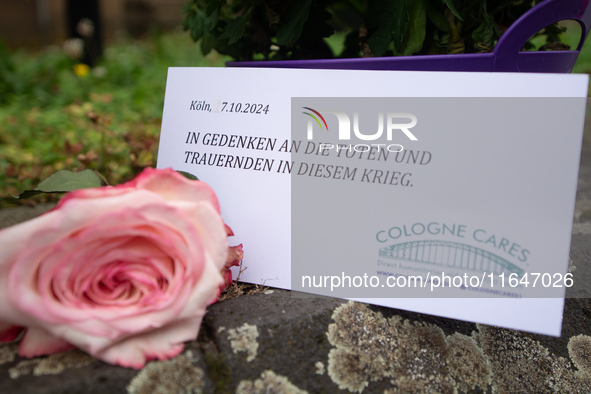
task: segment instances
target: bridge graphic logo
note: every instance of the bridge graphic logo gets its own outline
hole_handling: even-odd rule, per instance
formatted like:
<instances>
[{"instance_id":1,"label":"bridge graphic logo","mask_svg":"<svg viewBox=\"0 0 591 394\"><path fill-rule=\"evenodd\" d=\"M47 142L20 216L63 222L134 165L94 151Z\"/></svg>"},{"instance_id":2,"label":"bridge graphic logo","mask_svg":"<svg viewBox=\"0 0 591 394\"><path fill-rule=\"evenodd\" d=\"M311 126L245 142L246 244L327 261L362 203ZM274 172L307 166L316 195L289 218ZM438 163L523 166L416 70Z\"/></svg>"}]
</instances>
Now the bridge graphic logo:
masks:
<instances>
[{"instance_id":1,"label":"bridge graphic logo","mask_svg":"<svg viewBox=\"0 0 591 394\"><path fill-rule=\"evenodd\" d=\"M422 240L396 244L381 248L378 256L392 259L413 262L425 263L444 267L460 269L467 269L476 271L502 273L502 272L515 273L521 277L525 272L521 268L501 257L482 249L469 245L448 241Z\"/></svg>"}]
</instances>

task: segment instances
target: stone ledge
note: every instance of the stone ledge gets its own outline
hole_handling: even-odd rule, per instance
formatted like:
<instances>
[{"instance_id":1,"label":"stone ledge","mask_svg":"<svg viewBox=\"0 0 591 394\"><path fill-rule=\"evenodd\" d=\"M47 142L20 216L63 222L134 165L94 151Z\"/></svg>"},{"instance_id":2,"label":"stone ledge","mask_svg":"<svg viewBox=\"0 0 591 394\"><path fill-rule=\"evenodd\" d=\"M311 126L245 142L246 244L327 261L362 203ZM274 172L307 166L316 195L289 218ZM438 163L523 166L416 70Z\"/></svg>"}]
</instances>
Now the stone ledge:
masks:
<instances>
[{"instance_id":1,"label":"stone ledge","mask_svg":"<svg viewBox=\"0 0 591 394\"><path fill-rule=\"evenodd\" d=\"M167 393L186 392L256 394L261 393L350 393L440 392L499 393L528 392L534 393L591 392L591 294L583 287L584 298L565 299L562 337L558 338L519 332L415 313L321 297L295 298L289 291L272 289L266 294L248 295L214 304L209 309L197 340L187 344L183 353L172 360L151 362L141 371L111 366L76 351L28 360L16 355L17 343L0 344L0 393ZM591 149L585 147L582 158L570 256L572 271L582 278L591 278L591 214L586 214L591 208ZM53 206L46 205L33 208L25 207L0 211L0 229L36 216Z\"/></svg>"}]
</instances>

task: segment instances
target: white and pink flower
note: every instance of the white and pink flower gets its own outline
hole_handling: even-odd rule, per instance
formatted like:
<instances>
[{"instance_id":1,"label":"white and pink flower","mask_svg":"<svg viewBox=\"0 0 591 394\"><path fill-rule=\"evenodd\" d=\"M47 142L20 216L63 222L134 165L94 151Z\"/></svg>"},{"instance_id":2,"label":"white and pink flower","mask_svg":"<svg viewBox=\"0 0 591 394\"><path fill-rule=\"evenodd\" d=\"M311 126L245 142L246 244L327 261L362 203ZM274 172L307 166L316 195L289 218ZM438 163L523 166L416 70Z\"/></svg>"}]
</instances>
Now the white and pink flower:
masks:
<instances>
[{"instance_id":1,"label":"white and pink flower","mask_svg":"<svg viewBox=\"0 0 591 394\"><path fill-rule=\"evenodd\" d=\"M140 369L148 360L171 358L182 351L184 342L196 338L206 306L216 301L220 291L232 280L228 268L242 258L242 246L228 248L227 239L231 232L221 219L218 201L212 189L203 182L189 180L173 170L147 169L132 181L120 186L78 190L64 196L56 208L37 218L0 231L0 342L15 339L22 327L26 329L18 351L22 356L29 357L66 350L75 346L109 363Z\"/></svg>"}]
</instances>

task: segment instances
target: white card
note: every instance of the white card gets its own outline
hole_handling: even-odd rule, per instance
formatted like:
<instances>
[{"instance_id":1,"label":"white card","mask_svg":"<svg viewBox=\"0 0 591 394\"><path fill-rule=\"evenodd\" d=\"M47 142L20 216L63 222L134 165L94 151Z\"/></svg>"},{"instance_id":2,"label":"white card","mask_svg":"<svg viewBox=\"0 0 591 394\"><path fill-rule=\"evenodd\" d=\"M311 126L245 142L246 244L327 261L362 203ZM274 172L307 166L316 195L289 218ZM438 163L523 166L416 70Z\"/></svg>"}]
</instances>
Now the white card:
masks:
<instances>
[{"instance_id":1,"label":"white card","mask_svg":"<svg viewBox=\"0 0 591 394\"><path fill-rule=\"evenodd\" d=\"M243 281L353 299L395 308L552 335L560 335L565 285L588 81L587 75L512 74L219 68L169 68L157 167L170 167L194 174L214 188L220 201L223 217L236 235L230 243L243 243L245 252ZM365 273L375 281L345 288L346 277L361 277ZM423 289L401 286L410 275L422 275ZM437 286L433 276L450 277L448 288ZM315 287L312 280L329 276L323 287ZM451 282L454 276L464 282L458 287ZM330 219L341 211L342 221ZM346 118L351 139L346 139ZM376 133L381 122L383 133Z\"/></svg>"}]
</instances>

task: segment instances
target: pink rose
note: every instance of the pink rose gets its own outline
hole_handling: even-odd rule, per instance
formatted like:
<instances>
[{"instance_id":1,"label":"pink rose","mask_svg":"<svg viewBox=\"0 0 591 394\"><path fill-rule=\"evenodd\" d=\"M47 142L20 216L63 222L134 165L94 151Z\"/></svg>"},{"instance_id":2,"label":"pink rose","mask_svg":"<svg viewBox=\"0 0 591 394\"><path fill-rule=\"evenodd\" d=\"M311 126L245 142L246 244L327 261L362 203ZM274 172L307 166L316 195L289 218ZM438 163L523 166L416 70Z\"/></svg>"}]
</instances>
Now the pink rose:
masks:
<instances>
[{"instance_id":1,"label":"pink rose","mask_svg":"<svg viewBox=\"0 0 591 394\"><path fill-rule=\"evenodd\" d=\"M225 225L221 218L217 199L211 188L203 182L190 181L171 169L163 170L147 169L135 179L121 186L79 190L63 197L56 208L37 218L0 231L0 341L13 340L22 326L27 329L18 349L21 356L29 357L61 351L75 346L107 362L140 369L148 360L170 358L182 352L183 342L195 339L206 307L217 299L219 287L225 284L221 274L230 258Z\"/></svg>"},{"instance_id":2,"label":"pink rose","mask_svg":"<svg viewBox=\"0 0 591 394\"><path fill-rule=\"evenodd\" d=\"M218 297L227 287L231 286L233 282L232 277L232 273L230 269L233 266L238 266L243 258L243 246L241 243L240 245L231 247L228 248L228 255L224 266L221 271L221 274L225 282L220 286ZM227 237L234 236L234 234L230 227L226 225L225 226Z\"/></svg>"}]
</instances>

